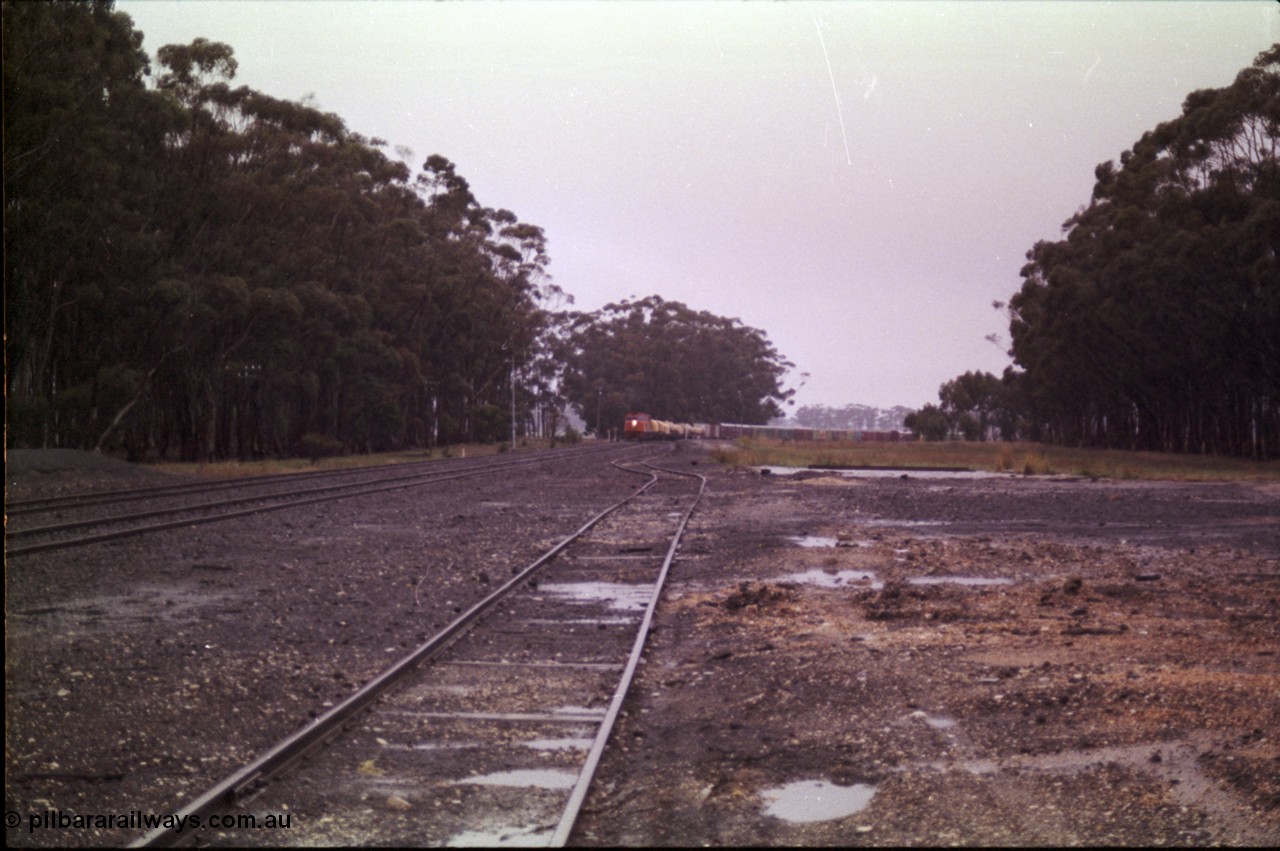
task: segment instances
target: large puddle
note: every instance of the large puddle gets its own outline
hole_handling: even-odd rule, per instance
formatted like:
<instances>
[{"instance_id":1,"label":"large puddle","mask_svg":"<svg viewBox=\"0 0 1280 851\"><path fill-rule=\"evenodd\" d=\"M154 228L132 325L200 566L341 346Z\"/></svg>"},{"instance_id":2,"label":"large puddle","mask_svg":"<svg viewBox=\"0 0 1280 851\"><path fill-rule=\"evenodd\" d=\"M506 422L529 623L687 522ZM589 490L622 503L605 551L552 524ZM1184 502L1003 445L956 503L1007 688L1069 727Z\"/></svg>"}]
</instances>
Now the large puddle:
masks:
<instances>
[{"instance_id":1,"label":"large puddle","mask_svg":"<svg viewBox=\"0 0 1280 851\"><path fill-rule=\"evenodd\" d=\"M857 784L850 786L840 786L821 780L794 782L762 792L762 797L765 801L764 814L795 823L809 823L837 819L858 813L869 805L877 790L873 785Z\"/></svg>"},{"instance_id":2,"label":"large puddle","mask_svg":"<svg viewBox=\"0 0 1280 851\"><path fill-rule=\"evenodd\" d=\"M788 540L803 548L864 548L873 546L874 542L869 539L856 539L844 537L815 536L807 535L805 536L789 536Z\"/></svg>"},{"instance_id":3,"label":"large puddle","mask_svg":"<svg viewBox=\"0 0 1280 851\"><path fill-rule=\"evenodd\" d=\"M837 570L822 568L813 568L806 571L783 575L779 581L825 588L842 588L851 587L878 590L884 588L884 582L878 579L873 571L847 570ZM910 577L905 581L913 585L957 585L971 587L999 586L1014 584L1012 579L997 577L948 576L920 576Z\"/></svg>"},{"instance_id":4,"label":"large puddle","mask_svg":"<svg viewBox=\"0 0 1280 851\"><path fill-rule=\"evenodd\" d=\"M850 570L844 570L832 571L820 568L815 568L803 572L790 574L782 577L781 581L827 588L837 588L853 586L879 589L883 587L883 583L877 579L874 573L868 571Z\"/></svg>"},{"instance_id":5,"label":"large puddle","mask_svg":"<svg viewBox=\"0 0 1280 851\"><path fill-rule=\"evenodd\" d=\"M920 585L930 585L953 584L967 586L988 586L1013 584L1013 580L1007 578L995 577L947 576L922 576L918 577L912 577L907 580L909 584Z\"/></svg>"},{"instance_id":6,"label":"large puddle","mask_svg":"<svg viewBox=\"0 0 1280 851\"><path fill-rule=\"evenodd\" d=\"M590 603L605 603L610 609L621 610L644 610L653 597L653 586L644 584L613 583L603 582L580 582L578 583L546 583L539 586L539 592L546 593L575 602Z\"/></svg>"},{"instance_id":7,"label":"large puddle","mask_svg":"<svg viewBox=\"0 0 1280 851\"><path fill-rule=\"evenodd\" d=\"M966 470L933 470L914 468L891 468L843 469L798 467L767 466L752 468L763 474L767 470L769 475L786 476L802 473L816 473L844 478L908 478L931 479L969 479L1008 478L1014 475L1008 472L1001 472Z\"/></svg>"},{"instance_id":8,"label":"large puddle","mask_svg":"<svg viewBox=\"0 0 1280 851\"><path fill-rule=\"evenodd\" d=\"M560 790L572 789L577 782L578 774L574 772L552 769L525 769L500 772L462 779L457 783L471 785L517 787L531 787L543 789Z\"/></svg>"},{"instance_id":9,"label":"large puddle","mask_svg":"<svg viewBox=\"0 0 1280 851\"><path fill-rule=\"evenodd\" d=\"M590 750L594 740L587 737L568 737L553 739L535 739L519 743L524 747L546 751Z\"/></svg>"}]
</instances>

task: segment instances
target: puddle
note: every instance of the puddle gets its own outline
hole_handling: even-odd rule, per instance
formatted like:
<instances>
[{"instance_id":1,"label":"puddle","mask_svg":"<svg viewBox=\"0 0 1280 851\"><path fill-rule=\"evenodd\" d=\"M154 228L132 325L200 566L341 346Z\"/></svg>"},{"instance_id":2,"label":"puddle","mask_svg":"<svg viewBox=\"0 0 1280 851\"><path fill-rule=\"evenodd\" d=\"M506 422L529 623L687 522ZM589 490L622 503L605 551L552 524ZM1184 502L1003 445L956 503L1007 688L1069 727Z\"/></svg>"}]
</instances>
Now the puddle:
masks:
<instances>
[{"instance_id":1,"label":"puddle","mask_svg":"<svg viewBox=\"0 0 1280 851\"><path fill-rule=\"evenodd\" d=\"M955 719L950 718L943 716L929 716L925 718L925 723L929 726L936 729L950 729L956 726L957 723Z\"/></svg>"},{"instance_id":2,"label":"puddle","mask_svg":"<svg viewBox=\"0 0 1280 851\"><path fill-rule=\"evenodd\" d=\"M837 539L833 537L811 536L789 536L788 540L803 548L835 548L838 543Z\"/></svg>"},{"instance_id":3,"label":"puddle","mask_svg":"<svg viewBox=\"0 0 1280 851\"><path fill-rule=\"evenodd\" d=\"M558 739L536 739L520 743L525 747L538 750L553 751L590 750L594 740L590 738L560 738Z\"/></svg>"},{"instance_id":4,"label":"puddle","mask_svg":"<svg viewBox=\"0 0 1280 851\"><path fill-rule=\"evenodd\" d=\"M602 626L635 625L639 620L633 615L614 615L616 616L567 619L545 618L533 618L525 619L522 623L574 627L579 626L598 627Z\"/></svg>"},{"instance_id":5,"label":"puddle","mask_svg":"<svg viewBox=\"0 0 1280 851\"><path fill-rule=\"evenodd\" d=\"M877 790L874 786L861 784L845 787L819 780L815 781L799 781L762 792L762 797L766 802L764 814L792 822L807 823L837 819L860 812L868 806Z\"/></svg>"},{"instance_id":6,"label":"puddle","mask_svg":"<svg viewBox=\"0 0 1280 851\"><path fill-rule=\"evenodd\" d=\"M946 521L922 520L910 520L886 518L869 518L871 519L860 520L859 524L864 526L885 527L924 527L941 526L946 525Z\"/></svg>"},{"instance_id":7,"label":"puddle","mask_svg":"<svg viewBox=\"0 0 1280 851\"><path fill-rule=\"evenodd\" d=\"M429 742L406 745L389 745L390 750L429 751L440 751L470 749L482 747L482 743L473 741L465 741L463 742Z\"/></svg>"},{"instance_id":8,"label":"puddle","mask_svg":"<svg viewBox=\"0 0 1280 851\"><path fill-rule=\"evenodd\" d=\"M449 847L547 847L550 841L549 828L544 826L504 826L487 829L469 830L450 838L444 845Z\"/></svg>"},{"instance_id":9,"label":"puddle","mask_svg":"<svg viewBox=\"0 0 1280 851\"><path fill-rule=\"evenodd\" d=\"M609 608L625 610L642 610L646 608L653 596L653 586L642 584L595 582L582 582L580 583L547 583L539 586L539 591L577 602L594 603L607 603Z\"/></svg>"},{"instance_id":10,"label":"puddle","mask_svg":"<svg viewBox=\"0 0 1280 851\"><path fill-rule=\"evenodd\" d=\"M820 536L788 536L787 540L803 548L842 548L869 547L873 545L872 541L865 539L856 540L847 538Z\"/></svg>"},{"instance_id":11,"label":"puddle","mask_svg":"<svg viewBox=\"0 0 1280 851\"><path fill-rule=\"evenodd\" d=\"M150 584L135 587L130 593L101 595L62 601L56 605L18 610L14 614L39 620L42 629L54 634L54 639L107 631L113 632L146 624L175 622L184 623L201 619L193 614L207 607L235 600L231 592L201 588ZM213 645L206 645L204 649L213 649Z\"/></svg>"},{"instance_id":12,"label":"puddle","mask_svg":"<svg viewBox=\"0 0 1280 851\"><path fill-rule=\"evenodd\" d=\"M768 466L752 468L760 473L767 469L770 475L787 476L799 473L811 473L818 472L827 476L837 476L843 478L857 478L968 479L1007 478L1012 476L1009 472L1002 472L962 470L932 470L916 468L900 468L842 469Z\"/></svg>"},{"instance_id":13,"label":"puddle","mask_svg":"<svg viewBox=\"0 0 1280 851\"><path fill-rule=\"evenodd\" d=\"M869 571L849 570L843 570L832 572L819 568L815 568L804 572L785 575L780 581L817 586L827 588L836 588L857 585L874 589L879 589L883 587L883 583L876 579L875 574Z\"/></svg>"},{"instance_id":14,"label":"puddle","mask_svg":"<svg viewBox=\"0 0 1280 851\"><path fill-rule=\"evenodd\" d=\"M907 580L909 584L922 585L956 584L966 586L985 586L1013 584L1013 580L1006 578L972 577L966 576L923 576L921 577L912 577Z\"/></svg>"},{"instance_id":15,"label":"puddle","mask_svg":"<svg viewBox=\"0 0 1280 851\"><path fill-rule=\"evenodd\" d=\"M550 709L550 714L559 716L562 715L566 716L583 717L589 720L593 720L603 716L604 710L599 707L594 708L588 707L565 705Z\"/></svg>"},{"instance_id":16,"label":"puddle","mask_svg":"<svg viewBox=\"0 0 1280 851\"><path fill-rule=\"evenodd\" d=\"M531 787L554 790L565 790L574 788L578 778L577 773L562 770L548 769L526 769L501 772L459 780L457 784L515 787Z\"/></svg>"}]
</instances>

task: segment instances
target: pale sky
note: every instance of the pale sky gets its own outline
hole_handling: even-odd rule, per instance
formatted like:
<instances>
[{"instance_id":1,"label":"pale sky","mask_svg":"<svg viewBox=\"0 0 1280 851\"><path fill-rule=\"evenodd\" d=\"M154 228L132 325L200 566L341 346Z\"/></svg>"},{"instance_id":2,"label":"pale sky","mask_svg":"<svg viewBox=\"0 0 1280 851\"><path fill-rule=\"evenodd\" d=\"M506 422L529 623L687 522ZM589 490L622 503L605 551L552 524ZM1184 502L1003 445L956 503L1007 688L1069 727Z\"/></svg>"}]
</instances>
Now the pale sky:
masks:
<instances>
[{"instance_id":1,"label":"pale sky","mask_svg":"<svg viewBox=\"0 0 1280 851\"><path fill-rule=\"evenodd\" d=\"M414 173L433 152L452 160L483 206L509 209L547 233L553 279L587 312L613 301L653 294L760 328L796 367L788 380L798 404L918 406L937 401L938 385L970 369L1001 373L1008 363L1007 318L990 306L1017 291L1026 251L1038 240L1061 238L1061 224L1090 199L1095 165L1117 157L1157 124L1177 117L1188 92L1224 86L1280 37L1280 5L1272 0L1236 2L711 2L541 1L481 2L118 0L145 36L145 50L202 37L230 44L239 64L236 83L335 113L354 131L410 150Z\"/></svg>"}]
</instances>

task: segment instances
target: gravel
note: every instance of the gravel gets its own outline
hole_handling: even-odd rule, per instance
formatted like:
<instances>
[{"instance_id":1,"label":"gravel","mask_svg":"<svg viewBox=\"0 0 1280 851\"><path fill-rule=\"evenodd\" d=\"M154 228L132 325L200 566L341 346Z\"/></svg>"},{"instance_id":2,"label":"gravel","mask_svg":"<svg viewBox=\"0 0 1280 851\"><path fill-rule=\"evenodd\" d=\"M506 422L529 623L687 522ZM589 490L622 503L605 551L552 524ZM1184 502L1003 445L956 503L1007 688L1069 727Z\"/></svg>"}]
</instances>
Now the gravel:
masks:
<instances>
[{"instance_id":1,"label":"gravel","mask_svg":"<svg viewBox=\"0 0 1280 851\"><path fill-rule=\"evenodd\" d=\"M713 467L693 446L672 459L711 474L710 489L677 561L646 659L573 841L580 844L1265 844L1280 842L1280 487L1269 482L1211 485L1007 478L977 480L797 478ZM28 818L42 814L168 813L374 674L612 500L632 490L636 480L595 457L515 473L280 511L257 518L17 559L6 568L6 810L22 820L6 832L9 845L124 844L140 835L130 828L28 829ZM136 483L158 474L57 455L7 466L8 496ZM855 812L805 820L775 803L789 783L828 793L855 788L870 802Z\"/></svg>"}]
</instances>

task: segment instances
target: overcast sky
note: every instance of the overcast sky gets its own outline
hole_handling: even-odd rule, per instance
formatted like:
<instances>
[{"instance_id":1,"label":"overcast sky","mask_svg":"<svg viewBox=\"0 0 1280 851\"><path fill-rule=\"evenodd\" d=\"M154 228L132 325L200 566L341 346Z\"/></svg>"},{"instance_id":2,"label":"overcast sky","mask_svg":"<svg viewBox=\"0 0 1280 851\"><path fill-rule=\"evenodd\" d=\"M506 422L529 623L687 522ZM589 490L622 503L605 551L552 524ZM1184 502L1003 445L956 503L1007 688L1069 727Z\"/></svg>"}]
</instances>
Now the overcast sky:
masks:
<instances>
[{"instance_id":1,"label":"overcast sky","mask_svg":"<svg viewBox=\"0 0 1280 851\"><path fill-rule=\"evenodd\" d=\"M553 277L583 311L652 293L760 328L796 367L789 379L798 404L918 406L936 401L938 385L969 369L1000 373L1008 363L1007 319L991 306L1016 292L1026 251L1038 240L1060 238L1062 223L1090 198L1096 164L1117 157L1158 123L1176 117L1189 91L1229 85L1238 71L1280 38L1280 5L1272 0L1237 2L566 2L333 2L119 0L144 35L146 51L203 37L232 45L240 67L235 81L279 98L302 99L341 117L352 130L402 148L415 172L433 152L454 162L483 206L508 209L547 232Z\"/></svg>"}]
</instances>

